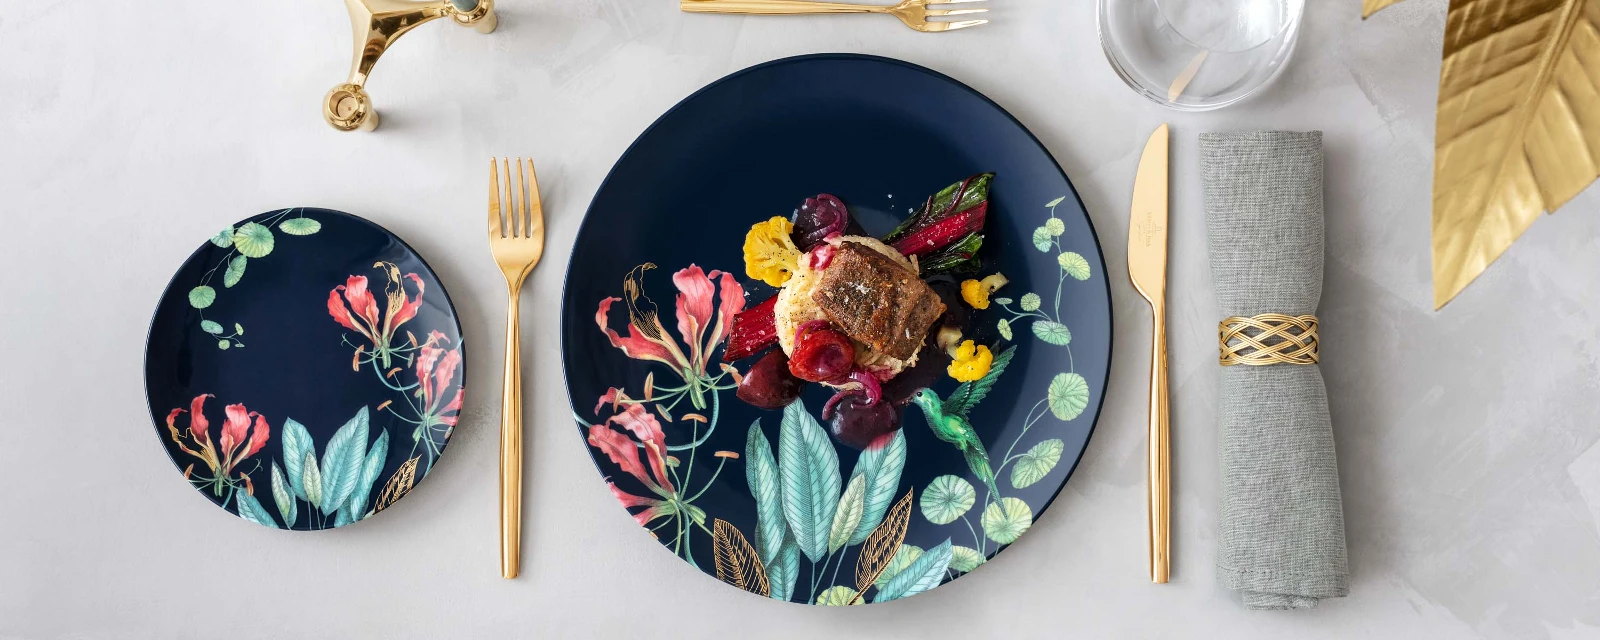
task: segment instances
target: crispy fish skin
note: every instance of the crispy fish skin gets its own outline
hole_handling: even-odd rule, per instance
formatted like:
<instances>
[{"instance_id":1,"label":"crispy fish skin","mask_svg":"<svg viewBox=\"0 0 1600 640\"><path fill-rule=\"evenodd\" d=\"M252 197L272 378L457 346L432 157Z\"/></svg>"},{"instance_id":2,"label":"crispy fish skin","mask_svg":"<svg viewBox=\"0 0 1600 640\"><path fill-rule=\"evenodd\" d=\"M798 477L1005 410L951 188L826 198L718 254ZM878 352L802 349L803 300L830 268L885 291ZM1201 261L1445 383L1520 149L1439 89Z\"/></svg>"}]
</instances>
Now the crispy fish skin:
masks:
<instances>
[{"instance_id":1,"label":"crispy fish skin","mask_svg":"<svg viewBox=\"0 0 1600 640\"><path fill-rule=\"evenodd\" d=\"M820 282L812 294L812 299L847 335L890 357L907 360L917 353L928 330L945 309L938 295L916 274L889 257L857 242L846 241L840 243L830 265L822 273Z\"/></svg>"}]
</instances>

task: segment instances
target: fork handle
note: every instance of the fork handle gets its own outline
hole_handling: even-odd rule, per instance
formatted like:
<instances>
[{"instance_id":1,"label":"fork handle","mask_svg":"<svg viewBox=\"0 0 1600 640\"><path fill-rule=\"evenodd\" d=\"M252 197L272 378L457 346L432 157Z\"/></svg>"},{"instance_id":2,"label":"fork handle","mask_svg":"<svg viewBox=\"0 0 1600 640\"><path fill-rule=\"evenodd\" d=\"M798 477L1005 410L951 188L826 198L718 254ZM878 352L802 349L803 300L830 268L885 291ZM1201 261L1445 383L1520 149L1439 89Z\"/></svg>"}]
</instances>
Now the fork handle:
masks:
<instances>
[{"instance_id":1,"label":"fork handle","mask_svg":"<svg viewBox=\"0 0 1600 640\"><path fill-rule=\"evenodd\" d=\"M520 281L510 289L506 326L507 325L500 449L501 545L502 577L508 579L518 577L520 560L523 453L519 315Z\"/></svg>"},{"instance_id":2,"label":"fork handle","mask_svg":"<svg viewBox=\"0 0 1600 640\"><path fill-rule=\"evenodd\" d=\"M884 13L888 7L882 6L827 2L814 2L807 0L680 0L680 7L683 12L779 15L862 13Z\"/></svg>"}]
</instances>

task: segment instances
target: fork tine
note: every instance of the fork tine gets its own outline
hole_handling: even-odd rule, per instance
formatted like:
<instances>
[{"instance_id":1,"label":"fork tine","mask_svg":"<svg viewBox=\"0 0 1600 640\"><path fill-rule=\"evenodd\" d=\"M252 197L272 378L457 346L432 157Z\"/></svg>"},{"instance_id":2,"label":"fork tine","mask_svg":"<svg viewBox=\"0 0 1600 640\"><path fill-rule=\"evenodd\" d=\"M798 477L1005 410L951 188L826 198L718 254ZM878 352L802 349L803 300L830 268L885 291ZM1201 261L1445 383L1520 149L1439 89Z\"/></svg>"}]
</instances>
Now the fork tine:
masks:
<instances>
[{"instance_id":1,"label":"fork tine","mask_svg":"<svg viewBox=\"0 0 1600 640\"><path fill-rule=\"evenodd\" d=\"M983 13L989 10L985 8L983 9L971 9L949 10L929 10L925 11L925 15L931 17L938 17L970 14Z\"/></svg>"},{"instance_id":2,"label":"fork tine","mask_svg":"<svg viewBox=\"0 0 1600 640\"><path fill-rule=\"evenodd\" d=\"M938 25L943 27L938 31L947 31L961 29L986 24L989 20L966 20L955 22L945 22L929 23L929 26Z\"/></svg>"},{"instance_id":3,"label":"fork tine","mask_svg":"<svg viewBox=\"0 0 1600 640\"><path fill-rule=\"evenodd\" d=\"M503 238L504 234L502 226L498 179L499 167L495 159L491 158L490 165L491 171L490 175L489 198L488 231L491 238L498 237Z\"/></svg>"},{"instance_id":4,"label":"fork tine","mask_svg":"<svg viewBox=\"0 0 1600 640\"><path fill-rule=\"evenodd\" d=\"M529 205L529 225L526 229L528 237L542 237L544 229L544 218L542 208L542 202L537 181L535 168L532 158L525 159L527 168Z\"/></svg>"},{"instance_id":5,"label":"fork tine","mask_svg":"<svg viewBox=\"0 0 1600 640\"><path fill-rule=\"evenodd\" d=\"M500 169L504 183L502 192L504 204L503 208L506 227L506 238L517 238L518 232L516 209L515 188L508 158L503 157L500 161Z\"/></svg>"},{"instance_id":6,"label":"fork tine","mask_svg":"<svg viewBox=\"0 0 1600 640\"><path fill-rule=\"evenodd\" d=\"M516 159L517 183L517 194L518 198L517 213L519 227L521 231L520 237L529 238L529 206L526 174L523 158L519 157Z\"/></svg>"}]
</instances>

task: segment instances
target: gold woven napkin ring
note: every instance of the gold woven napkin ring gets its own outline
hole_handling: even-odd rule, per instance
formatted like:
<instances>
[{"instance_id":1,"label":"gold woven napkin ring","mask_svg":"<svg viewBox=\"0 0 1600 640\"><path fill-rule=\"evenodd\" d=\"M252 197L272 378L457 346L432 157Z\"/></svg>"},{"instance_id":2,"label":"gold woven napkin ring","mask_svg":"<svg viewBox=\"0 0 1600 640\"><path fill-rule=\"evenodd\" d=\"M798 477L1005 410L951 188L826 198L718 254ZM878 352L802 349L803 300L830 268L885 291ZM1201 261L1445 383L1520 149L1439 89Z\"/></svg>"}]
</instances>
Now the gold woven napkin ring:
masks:
<instances>
[{"instance_id":1,"label":"gold woven napkin ring","mask_svg":"<svg viewBox=\"0 0 1600 640\"><path fill-rule=\"evenodd\" d=\"M1247 317L1228 317L1219 324L1219 362L1222 366L1287 364L1304 365L1318 363L1318 318L1314 315L1291 316L1274 313L1268 313Z\"/></svg>"}]
</instances>

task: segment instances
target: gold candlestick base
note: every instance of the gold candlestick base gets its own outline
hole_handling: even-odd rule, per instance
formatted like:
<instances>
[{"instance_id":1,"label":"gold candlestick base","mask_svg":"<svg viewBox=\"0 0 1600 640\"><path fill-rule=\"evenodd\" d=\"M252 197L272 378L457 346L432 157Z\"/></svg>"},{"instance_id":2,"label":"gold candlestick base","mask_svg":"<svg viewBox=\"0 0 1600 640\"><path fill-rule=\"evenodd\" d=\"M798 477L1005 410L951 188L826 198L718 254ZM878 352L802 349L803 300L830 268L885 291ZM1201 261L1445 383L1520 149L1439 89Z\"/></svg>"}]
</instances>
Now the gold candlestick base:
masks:
<instances>
[{"instance_id":1,"label":"gold candlestick base","mask_svg":"<svg viewBox=\"0 0 1600 640\"><path fill-rule=\"evenodd\" d=\"M354 55L349 79L328 92L323 105L323 118L334 128L343 131L361 130L370 131L376 128L379 119L364 85L378 59L398 38L417 26L434 19L448 16L458 24L472 27L481 33L490 33L497 27L497 20L492 0L344 0L352 22Z\"/></svg>"}]
</instances>

